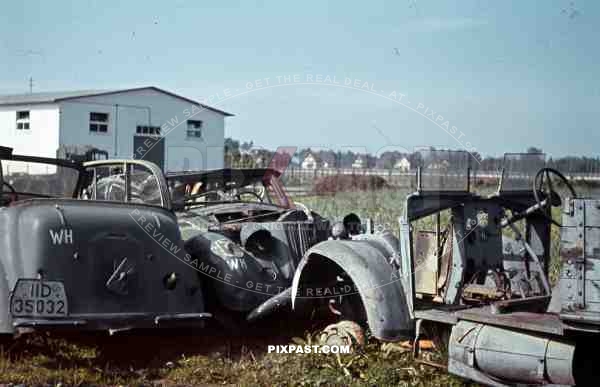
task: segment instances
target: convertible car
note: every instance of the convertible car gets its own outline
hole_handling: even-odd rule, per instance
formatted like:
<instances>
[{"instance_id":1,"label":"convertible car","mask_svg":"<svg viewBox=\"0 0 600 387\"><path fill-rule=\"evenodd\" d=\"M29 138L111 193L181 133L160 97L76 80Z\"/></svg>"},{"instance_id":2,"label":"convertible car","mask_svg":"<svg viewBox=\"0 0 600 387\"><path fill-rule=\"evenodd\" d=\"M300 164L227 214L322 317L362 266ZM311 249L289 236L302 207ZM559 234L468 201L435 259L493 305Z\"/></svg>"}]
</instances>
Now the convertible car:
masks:
<instances>
[{"instance_id":1,"label":"convertible car","mask_svg":"<svg viewBox=\"0 0 600 387\"><path fill-rule=\"evenodd\" d=\"M298 262L310 247L329 238L331 229L329 222L300 204L294 204L281 185L279 172L269 169L234 170L227 169L197 173L164 174L155 164L141 160L105 160L83 161L33 157L13 154L12 149L1 147L0 246L0 333L13 333L23 328L120 330L146 327L201 326L216 312L242 314L246 320L254 320L290 303L291 285Z\"/></svg>"},{"instance_id":2,"label":"convertible car","mask_svg":"<svg viewBox=\"0 0 600 387\"><path fill-rule=\"evenodd\" d=\"M308 249L317 243L327 239L330 233L330 222L301 204L292 202L279 179L279 172L271 169L224 169L200 173L170 174L167 179L172 195L174 209L191 263L202 275L207 302L213 311L226 311L244 313L250 321L281 306L289 304L291 283L297 264Z\"/></svg>"}]
</instances>

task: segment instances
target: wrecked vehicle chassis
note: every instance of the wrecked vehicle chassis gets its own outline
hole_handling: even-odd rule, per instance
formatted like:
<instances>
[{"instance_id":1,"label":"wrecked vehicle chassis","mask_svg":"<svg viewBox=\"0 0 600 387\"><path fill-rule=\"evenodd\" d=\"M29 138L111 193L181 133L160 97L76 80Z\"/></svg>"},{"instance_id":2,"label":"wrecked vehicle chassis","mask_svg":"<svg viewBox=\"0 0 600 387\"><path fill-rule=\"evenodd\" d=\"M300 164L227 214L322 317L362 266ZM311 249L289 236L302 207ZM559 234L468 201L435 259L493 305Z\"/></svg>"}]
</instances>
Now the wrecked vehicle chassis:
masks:
<instances>
[{"instance_id":1,"label":"wrecked vehicle chassis","mask_svg":"<svg viewBox=\"0 0 600 387\"><path fill-rule=\"evenodd\" d=\"M506 155L504 168L496 192L485 196L470 192L470 180L460 189L445 190L425 185L418 170L419 190L407 196L397 238L386 231L375 231L369 225L362 234L319 244L308 250L295 275L292 292L294 304L302 299L302 288L321 286L335 277L350 280L357 291L354 298L345 297L354 307L337 305L342 318L359 320L380 340L395 340L409 336L414 337L414 355L418 357L421 338L434 331L439 334L431 337L448 350L448 371L454 374L490 386L537 385L589 385L594 375L593 355L600 340L600 295L596 285L600 271L596 261L600 250L600 199L578 198L569 180L556 170L545 167L541 155ZM560 229L560 275L553 289L549 279L551 228L555 222ZM513 171L515 157L534 171ZM560 210L562 222L558 223L550 214L553 207ZM320 284L315 279L316 273L327 273ZM462 175L470 179L470 169Z\"/></svg>"}]
</instances>

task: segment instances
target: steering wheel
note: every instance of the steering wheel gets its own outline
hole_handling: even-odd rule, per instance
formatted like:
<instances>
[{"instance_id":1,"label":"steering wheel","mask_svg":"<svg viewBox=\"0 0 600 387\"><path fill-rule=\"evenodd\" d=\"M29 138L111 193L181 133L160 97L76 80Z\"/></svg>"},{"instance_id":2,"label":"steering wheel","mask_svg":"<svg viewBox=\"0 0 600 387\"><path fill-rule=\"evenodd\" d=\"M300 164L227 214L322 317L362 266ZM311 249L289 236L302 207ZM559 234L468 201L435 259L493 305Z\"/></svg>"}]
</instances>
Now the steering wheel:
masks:
<instances>
[{"instance_id":1,"label":"steering wheel","mask_svg":"<svg viewBox=\"0 0 600 387\"><path fill-rule=\"evenodd\" d=\"M18 195L16 190L12 185L5 181L4 182L3 180L2 185L7 187L10 191L10 193L12 196L8 201L7 203L10 203L18 200ZM1 192L4 193L4 190Z\"/></svg>"},{"instance_id":2,"label":"steering wheel","mask_svg":"<svg viewBox=\"0 0 600 387\"><path fill-rule=\"evenodd\" d=\"M573 198L578 198L574 188L568 180L562 173L555 169L547 167L544 167L538 171L534 179L533 188L533 195L539 208L543 207L542 202L537 192L541 192L545 195L543 199L547 199L546 208L562 206L561 205L563 201L561 197L554 188L554 185L552 181L551 175L554 175L560 179L569 190ZM541 212L554 224L561 227L561 224L554 220L547 210Z\"/></svg>"},{"instance_id":3,"label":"steering wheel","mask_svg":"<svg viewBox=\"0 0 600 387\"><path fill-rule=\"evenodd\" d=\"M314 218L310 209L305 205L299 202L295 202L294 204L302 210L306 216L308 221L312 222L313 220L314 222Z\"/></svg>"},{"instance_id":4,"label":"steering wheel","mask_svg":"<svg viewBox=\"0 0 600 387\"><path fill-rule=\"evenodd\" d=\"M241 196L245 194L250 194L256 197L259 201L259 202L263 202L263 198L261 194L252 190L243 190L238 192L234 195L237 200L241 201Z\"/></svg>"}]
</instances>

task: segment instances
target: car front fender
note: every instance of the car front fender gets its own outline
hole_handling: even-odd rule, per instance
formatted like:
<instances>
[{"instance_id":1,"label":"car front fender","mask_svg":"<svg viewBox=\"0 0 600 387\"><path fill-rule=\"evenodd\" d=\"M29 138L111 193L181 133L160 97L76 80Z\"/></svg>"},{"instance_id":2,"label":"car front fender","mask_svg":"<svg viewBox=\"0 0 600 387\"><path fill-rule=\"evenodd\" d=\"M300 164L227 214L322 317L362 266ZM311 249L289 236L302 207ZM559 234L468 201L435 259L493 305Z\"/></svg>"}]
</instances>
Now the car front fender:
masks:
<instances>
[{"instance_id":1,"label":"car front fender","mask_svg":"<svg viewBox=\"0 0 600 387\"><path fill-rule=\"evenodd\" d=\"M368 325L373 335L379 339L389 341L397 340L408 335L413 329L413 321L410 316L407 300L401 281L401 275L389 262L385 249L379 244L374 241L364 240L330 240L319 243L308 250L299 264L294 276L292 286L292 308L302 295L298 294L299 288L310 280L310 275L319 275L329 263L333 262L350 277L364 307Z\"/></svg>"}]
</instances>

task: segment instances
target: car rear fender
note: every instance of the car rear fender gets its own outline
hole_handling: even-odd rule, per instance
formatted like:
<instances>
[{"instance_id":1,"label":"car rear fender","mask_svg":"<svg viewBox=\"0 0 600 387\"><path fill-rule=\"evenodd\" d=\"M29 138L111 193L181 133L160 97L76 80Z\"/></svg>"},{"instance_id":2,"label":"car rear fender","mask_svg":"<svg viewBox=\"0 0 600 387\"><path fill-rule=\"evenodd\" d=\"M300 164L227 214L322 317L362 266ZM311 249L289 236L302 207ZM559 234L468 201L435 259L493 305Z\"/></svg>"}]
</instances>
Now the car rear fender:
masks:
<instances>
[{"instance_id":1,"label":"car rear fender","mask_svg":"<svg viewBox=\"0 0 600 387\"><path fill-rule=\"evenodd\" d=\"M9 298L10 290L7 276L7 272L5 268L5 261L0 258L0 334L14 333L14 329L12 325L12 319L9 312Z\"/></svg>"},{"instance_id":2,"label":"car rear fender","mask_svg":"<svg viewBox=\"0 0 600 387\"><path fill-rule=\"evenodd\" d=\"M382 340L396 340L409 334L413 329L413 321L410 316L404 290L402 286L399 272L389 264L386 250L379 244L374 241L364 240L330 240L319 243L307 251L296 270L292 286L292 307L296 303L297 299L304 296L298 293L304 284L310 281L311 273L319 273L328 263L333 262L350 277L362 301L364 307L368 325L374 336Z\"/></svg>"}]
</instances>

